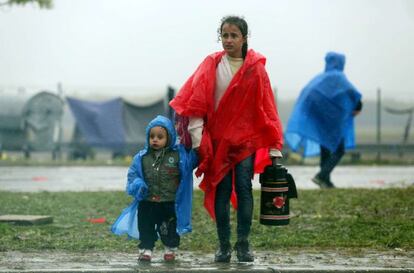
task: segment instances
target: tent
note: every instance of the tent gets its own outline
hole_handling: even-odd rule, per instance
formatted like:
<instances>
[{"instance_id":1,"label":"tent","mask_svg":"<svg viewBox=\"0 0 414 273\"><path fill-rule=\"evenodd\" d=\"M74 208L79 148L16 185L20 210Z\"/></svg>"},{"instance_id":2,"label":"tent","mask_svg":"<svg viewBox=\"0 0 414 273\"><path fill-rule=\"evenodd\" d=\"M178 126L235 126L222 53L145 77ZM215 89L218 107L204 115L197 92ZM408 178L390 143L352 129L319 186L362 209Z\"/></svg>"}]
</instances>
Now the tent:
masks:
<instances>
[{"instance_id":1,"label":"tent","mask_svg":"<svg viewBox=\"0 0 414 273\"><path fill-rule=\"evenodd\" d=\"M60 146L61 119L63 112L63 102L59 96L47 91L42 91L31 96L21 94L12 96L1 96L0 103L0 143L1 149L6 150L46 151L54 151Z\"/></svg>"},{"instance_id":2,"label":"tent","mask_svg":"<svg viewBox=\"0 0 414 273\"><path fill-rule=\"evenodd\" d=\"M145 144L145 129L148 123L157 115L164 115L167 113L165 100L161 99L148 105L139 105L128 102L119 97L114 99L98 102L84 100L67 97L68 104L76 122L75 129L72 140L73 153L80 154L78 150L88 147L102 148L113 151L113 155L128 154L133 154Z\"/></svg>"},{"instance_id":3,"label":"tent","mask_svg":"<svg viewBox=\"0 0 414 273\"><path fill-rule=\"evenodd\" d=\"M122 117L122 99L118 98L102 102L94 102L67 97L67 100L72 113L76 121L76 127L73 142L81 142L85 141L90 146L115 149L120 148L125 144L125 138Z\"/></svg>"},{"instance_id":4,"label":"tent","mask_svg":"<svg viewBox=\"0 0 414 273\"><path fill-rule=\"evenodd\" d=\"M23 112L23 116L25 123L25 129L28 134L27 137L30 150L53 150L60 144L61 130L61 119L63 112L63 102L59 96L49 92L43 91L32 96L25 105Z\"/></svg>"},{"instance_id":5,"label":"tent","mask_svg":"<svg viewBox=\"0 0 414 273\"><path fill-rule=\"evenodd\" d=\"M22 95L18 95L12 96L2 95L0 98L0 150L22 150L24 145L26 144L23 115L23 109L26 102L27 98Z\"/></svg>"},{"instance_id":6,"label":"tent","mask_svg":"<svg viewBox=\"0 0 414 273\"><path fill-rule=\"evenodd\" d=\"M123 114L123 118L124 124L127 149L129 154L132 154L145 145L146 141L145 137L146 137L145 131L148 124L152 119L158 115L165 115L166 113L164 100L162 99L151 104L144 106L134 104L124 101Z\"/></svg>"}]
</instances>

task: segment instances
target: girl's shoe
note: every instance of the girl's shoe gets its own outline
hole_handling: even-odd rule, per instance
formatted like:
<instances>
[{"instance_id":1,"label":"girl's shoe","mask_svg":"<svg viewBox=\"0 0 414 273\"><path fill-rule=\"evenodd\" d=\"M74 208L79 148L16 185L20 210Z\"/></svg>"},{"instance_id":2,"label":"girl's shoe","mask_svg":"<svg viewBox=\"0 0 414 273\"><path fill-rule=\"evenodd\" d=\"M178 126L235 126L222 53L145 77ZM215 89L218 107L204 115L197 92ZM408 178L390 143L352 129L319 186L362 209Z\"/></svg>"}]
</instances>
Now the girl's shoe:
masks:
<instances>
[{"instance_id":1,"label":"girl's shoe","mask_svg":"<svg viewBox=\"0 0 414 273\"><path fill-rule=\"evenodd\" d=\"M152 251L149 249L143 249L145 250L140 250L139 256L138 260L141 261L143 261L150 262L152 257Z\"/></svg>"},{"instance_id":2,"label":"girl's shoe","mask_svg":"<svg viewBox=\"0 0 414 273\"><path fill-rule=\"evenodd\" d=\"M216 262L223 263L229 263L231 258L231 253L232 251L231 246L229 242L222 244L220 244L219 248L216 252L214 261Z\"/></svg>"},{"instance_id":3,"label":"girl's shoe","mask_svg":"<svg viewBox=\"0 0 414 273\"><path fill-rule=\"evenodd\" d=\"M254 257L252 252L250 251L249 246L249 242L246 240L242 240L244 241L238 241L234 247L236 251L238 260L240 262L252 262L254 261Z\"/></svg>"},{"instance_id":4,"label":"girl's shoe","mask_svg":"<svg viewBox=\"0 0 414 273\"><path fill-rule=\"evenodd\" d=\"M169 262L174 261L175 259L175 253L177 249L178 248L173 248L167 247L165 248L164 257L164 261Z\"/></svg>"}]
</instances>

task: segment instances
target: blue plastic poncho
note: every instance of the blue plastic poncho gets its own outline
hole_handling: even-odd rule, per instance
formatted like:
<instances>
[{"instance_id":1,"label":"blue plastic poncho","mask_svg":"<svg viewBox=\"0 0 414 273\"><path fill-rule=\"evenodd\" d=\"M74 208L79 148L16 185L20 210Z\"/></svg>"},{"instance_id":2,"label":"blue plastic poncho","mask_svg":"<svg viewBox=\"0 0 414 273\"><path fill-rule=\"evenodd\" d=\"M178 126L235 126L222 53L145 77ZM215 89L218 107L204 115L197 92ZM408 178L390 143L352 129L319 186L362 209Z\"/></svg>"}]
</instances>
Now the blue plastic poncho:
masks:
<instances>
[{"instance_id":1,"label":"blue plastic poncho","mask_svg":"<svg viewBox=\"0 0 414 273\"><path fill-rule=\"evenodd\" d=\"M176 198L175 207L177 219L177 233L181 235L192 231L191 217L192 211L193 177L193 170L196 166L197 162L197 158L193 150L187 151L182 144L177 144L175 128L172 123L168 118L162 116L158 116L150 122L146 129L146 144L144 149L138 152L135 156L131 165L128 170L126 192L134 198L133 202L126 208L122 212L111 228L112 232L117 235L128 234L129 237L139 239L138 224L138 217L137 213L139 204L146 196L148 188L145 182L142 167L142 158L148 151L148 146L149 132L152 127L161 126L167 129L170 139L170 148L178 151L180 160L179 162L180 178L180 183L176 193Z\"/></svg>"},{"instance_id":2,"label":"blue plastic poncho","mask_svg":"<svg viewBox=\"0 0 414 273\"><path fill-rule=\"evenodd\" d=\"M361 98L361 94L356 89L348 80L343 72L345 63L345 56L341 54L333 52L329 52L325 58L326 63L325 72L318 75L307 84L302 91L295 105L289 120L285 134L285 139L291 149L296 152L303 148L303 157L320 155L320 145L324 146L332 152L336 150L343 138L345 145L345 149L350 149L355 147L353 112Z\"/></svg>"}]
</instances>

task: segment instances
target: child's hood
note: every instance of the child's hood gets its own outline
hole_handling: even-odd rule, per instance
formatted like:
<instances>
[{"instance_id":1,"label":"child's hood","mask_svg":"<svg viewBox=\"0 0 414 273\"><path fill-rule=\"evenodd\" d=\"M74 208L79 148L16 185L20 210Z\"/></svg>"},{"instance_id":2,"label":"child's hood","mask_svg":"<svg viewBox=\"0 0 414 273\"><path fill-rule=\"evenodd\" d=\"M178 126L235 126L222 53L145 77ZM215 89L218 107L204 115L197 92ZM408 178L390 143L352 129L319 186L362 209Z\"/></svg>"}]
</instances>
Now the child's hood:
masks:
<instances>
[{"instance_id":1,"label":"child's hood","mask_svg":"<svg viewBox=\"0 0 414 273\"><path fill-rule=\"evenodd\" d=\"M146 128L146 147L150 146L149 145L149 135L151 128L158 126L160 126L166 129L168 134L168 145L171 149L172 148L176 145L176 134L174 126L171 120L163 116L159 115L151 121Z\"/></svg>"}]
</instances>

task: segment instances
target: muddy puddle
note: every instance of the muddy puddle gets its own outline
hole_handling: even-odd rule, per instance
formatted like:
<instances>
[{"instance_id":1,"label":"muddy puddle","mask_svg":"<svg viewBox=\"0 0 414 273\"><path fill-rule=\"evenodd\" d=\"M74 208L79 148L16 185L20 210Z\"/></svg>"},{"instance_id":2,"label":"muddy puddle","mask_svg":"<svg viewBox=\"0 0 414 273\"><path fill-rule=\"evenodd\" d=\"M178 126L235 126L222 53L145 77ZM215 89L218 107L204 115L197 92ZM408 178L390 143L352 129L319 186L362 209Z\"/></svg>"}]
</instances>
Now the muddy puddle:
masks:
<instances>
[{"instance_id":1,"label":"muddy puddle","mask_svg":"<svg viewBox=\"0 0 414 273\"><path fill-rule=\"evenodd\" d=\"M230 264L218 264L213 262L213 253L178 252L176 263L165 263L162 259L162 252L155 250L152 263L137 263L137 254L125 253L88 253L42 252L31 253L13 252L0 252L0 271L15 270L37 270L41 269L58 270L111 270L144 269L158 271L164 269L193 269L203 271L218 269L230 270L234 269L255 270L259 271L267 268L280 269L307 269L358 270L369 270L383 268L395 268L414 269L414 251L408 251L397 249L384 252L375 252L367 250L351 253L339 250L326 250L316 253L295 251L283 252L277 251L255 252L255 263L238 263L234 256Z\"/></svg>"}]
</instances>

